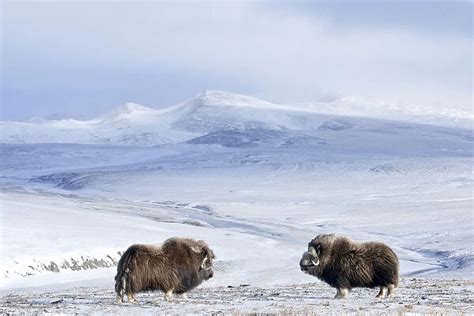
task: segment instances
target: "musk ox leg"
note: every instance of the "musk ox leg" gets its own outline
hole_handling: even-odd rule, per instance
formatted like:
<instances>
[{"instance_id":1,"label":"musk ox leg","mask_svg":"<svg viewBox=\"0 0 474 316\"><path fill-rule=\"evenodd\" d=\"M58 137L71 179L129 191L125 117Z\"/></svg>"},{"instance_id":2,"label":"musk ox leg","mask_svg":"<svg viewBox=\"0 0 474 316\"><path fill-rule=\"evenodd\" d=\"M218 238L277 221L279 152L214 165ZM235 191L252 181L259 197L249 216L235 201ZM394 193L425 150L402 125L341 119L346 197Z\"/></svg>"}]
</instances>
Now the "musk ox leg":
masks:
<instances>
[{"instance_id":1,"label":"musk ox leg","mask_svg":"<svg viewBox=\"0 0 474 316\"><path fill-rule=\"evenodd\" d=\"M375 297L378 298L385 298L387 293L387 289L389 289L385 286L382 286L381 285L380 290L377 296Z\"/></svg>"},{"instance_id":2,"label":"musk ox leg","mask_svg":"<svg viewBox=\"0 0 474 316\"><path fill-rule=\"evenodd\" d=\"M388 297L392 297L394 296L394 292L396 287L394 284L389 284L388 287Z\"/></svg>"},{"instance_id":3,"label":"musk ox leg","mask_svg":"<svg viewBox=\"0 0 474 316\"><path fill-rule=\"evenodd\" d=\"M182 299L187 300L188 298L186 293L183 293L180 295Z\"/></svg>"},{"instance_id":4,"label":"musk ox leg","mask_svg":"<svg viewBox=\"0 0 474 316\"><path fill-rule=\"evenodd\" d=\"M173 289L166 291L165 295L164 296L165 301L171 302L172 299Z\"/></svg>"},{"instance_id":5,"label":"musk ox leg","mask_svg":"<svg viewBox=\"0 0 474 316\"><path fill-rule=\"evenodd\" d=\"M127 293L128 301L133 304L137 304L138 302L134 296L132 292L129 292Z\"/></svg>"},{"instance_id":6,"label":"musk ox leg","mask_svg":"<svg viewBox=\"0 0 474 316\"><path fill-rule=\"evenodd\" d=\"M349 293L349 289L345 288L339 288L338 287L337 292L334 298L341 299L345 298L348 294Z\"/></svg>"},{"instance_id":7,"label":"musk ox leg","mask_svg":"<svg viewBox=\"0 0 474 316\"><path fill-rule=\"evenodd\" d=\"M123 298L121 294L117 293L116 299L116 303L118 304L122 304L123 302Z\"/></svg>"},{"instance_id":8,"label":"musk ox leg","mask_svg":"<svg viewBox=\"0 0 474 316\"><path fill-rule=\"evenodd\" d=\"M116 302L120 304L124 302L124 298L126 289L126 280L125 276L122 276L120 282L120 283L116 289L117 289L117 291Z\"/></svg>"}]
</instances>

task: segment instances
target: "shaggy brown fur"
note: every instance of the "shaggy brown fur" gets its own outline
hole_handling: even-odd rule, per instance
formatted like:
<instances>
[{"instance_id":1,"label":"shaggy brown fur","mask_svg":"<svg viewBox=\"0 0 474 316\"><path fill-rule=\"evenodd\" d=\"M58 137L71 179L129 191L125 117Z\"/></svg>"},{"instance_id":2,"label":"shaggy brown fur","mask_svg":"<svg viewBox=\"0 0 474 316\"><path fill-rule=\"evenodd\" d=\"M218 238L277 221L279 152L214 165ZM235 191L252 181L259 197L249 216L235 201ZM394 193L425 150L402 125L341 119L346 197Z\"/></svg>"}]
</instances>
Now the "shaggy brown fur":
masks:
<instances>
[{"instance_id":1,"label":"shaggy brown fur","mask_svg":"<svg viewBox=\"0 0 474 316\"><path fill-rule=\"evenodd\" d=\"M165 299L170 301L172 293L182 294L196 287L213 276L213 260L215 257L213 252L204 241L198 241L186 238L170 238L163 243L161 247L150 245L137 244L129 247L122 256L118 264L117 271L115 278L115 290L117 294L117 301L122 304L126 293L130 302L135 303L137 302L133 294L143 291L158 290L165 292Z\"/></svg>"},{"instance_id":2,"label":"shaggy brown fur","mask_svg":"<svg viewBox=\"0 0 474 316\"><path fill-rule=\"evenodd\" d=\"M317 235L308 245L308 251L304 253L300 263L300 267L303 272L310 274L329 284L337 289L336 298L344 298L353 287L380 287L380 291L377 297L385 297L388 292L389 297L398 285L399 279L399 262L395 253L386 245L382 243L376 242L357 243L345 237L333 235Z\"/></svg>"}]
</instances>

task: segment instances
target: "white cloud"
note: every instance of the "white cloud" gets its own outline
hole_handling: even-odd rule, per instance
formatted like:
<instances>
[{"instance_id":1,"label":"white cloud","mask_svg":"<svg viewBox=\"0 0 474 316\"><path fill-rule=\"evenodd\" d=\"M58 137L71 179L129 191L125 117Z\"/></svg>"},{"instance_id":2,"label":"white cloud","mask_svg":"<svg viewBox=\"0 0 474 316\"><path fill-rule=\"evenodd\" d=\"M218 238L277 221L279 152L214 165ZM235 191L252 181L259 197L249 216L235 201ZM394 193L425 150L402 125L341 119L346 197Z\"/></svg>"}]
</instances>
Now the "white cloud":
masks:
<instances>
[{"instance_id":1,"label":"white cloud","mask_svg":"<svg viewBox=\"0 0 474 316\"><path fill-rule=\"evenodd\" d=\"M472 38L447 34L419 33L400 27L377 29L361 25L355 28L339 27L323 17L295 10L273 10L269 4L243 2L203 4L177 3L84 3L64 4L52 3L10 3L5 5L4 23L5 31L4 50L8 53L6 58L13 62L22 54L33 64L43 63L52 67L68 67L100 70L110 68L178 67L187 71L231 76L239 80L252 82L260 96L275 100L288 101L311 100L326 94L351 95L397 103L430 105L471 111L472 97Z\"/></svg>"}]
</instances>

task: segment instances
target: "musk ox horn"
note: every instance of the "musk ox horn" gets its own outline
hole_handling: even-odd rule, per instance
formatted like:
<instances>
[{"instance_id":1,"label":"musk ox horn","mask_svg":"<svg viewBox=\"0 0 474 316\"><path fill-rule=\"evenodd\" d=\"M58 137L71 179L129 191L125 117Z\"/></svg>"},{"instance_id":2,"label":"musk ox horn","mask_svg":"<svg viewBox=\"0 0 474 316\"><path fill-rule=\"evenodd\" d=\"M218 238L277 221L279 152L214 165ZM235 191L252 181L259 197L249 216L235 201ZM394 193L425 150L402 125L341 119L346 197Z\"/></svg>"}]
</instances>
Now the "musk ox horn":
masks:
<instances>
[{"instance_id":1,"label":"musk ox horn","mask_svg":"<svg viewBox=\"0 0 474 316\"><path fill-rule=\"evenodd\" d=\"M204 251L206 255L205 256L201 264L201 269L208 270L212 269L212 259L209 258L212 256L213 256L212 251L206 246L195 246L190 248L195 252L197 253L201 253ZM208 261L211 263L210 264L207 268L206 266L206 262ZM202 241L198 241L203 243L205 243Z\"/></svg>"},{"instance_id":2,"label":"musk ox horn","mask_svg":"<svg viewBox=\"0 0 474 316\"><path fill-rule=\"evenodd\" d=\"M318 254L314 247L310 246L308 249L308 254L312 257L311 262L314 266L318 266L319 264L319 259Z\"/></svg>"},{"instance_id":3,"label":"musk ox horn","mask_svg":"<svg viewBox=\"0 0 474 316\"><path fill-rule=\"evenodd\" d=\"M197 246L192 246L191 248L193 252L200 253L201 253L202 249L201 247Z\"/></svg>"},{"instance_id":4,"label":"musk ox horn","mask_svg":"<svg viewBox=\"0 0 474 316\"><path fill-rule=\"evenodd\" d=\"M209 270L212 269L212 264L208 267L205 266L205 263L209 260L207 256L206 256L202 262L201 267L201 268L205 270Z\"/></svg>"}]
</instances>

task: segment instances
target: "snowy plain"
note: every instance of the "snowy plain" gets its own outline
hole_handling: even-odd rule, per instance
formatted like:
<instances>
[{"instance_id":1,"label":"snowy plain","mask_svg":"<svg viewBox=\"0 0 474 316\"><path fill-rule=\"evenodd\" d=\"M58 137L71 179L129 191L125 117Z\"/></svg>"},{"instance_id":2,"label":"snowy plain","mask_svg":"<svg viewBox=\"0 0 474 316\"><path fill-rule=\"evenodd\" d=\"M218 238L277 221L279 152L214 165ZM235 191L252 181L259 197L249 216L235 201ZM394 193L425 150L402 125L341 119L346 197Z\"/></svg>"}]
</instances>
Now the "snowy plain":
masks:
<instances>
[{"instance_id":1,"label":"snowy plain","mask_svg":"<svg viewBox=\"0 0 474 316\"><path fill-rule=\"evenodd\" d=\"M376 240L388 243L400 257L403 282L399 290L402 300L407 300L417 286L414 278L422 278L421 284L451 284L454 304L459 301L460 311L472 312L472 286L474 262L472 143L474 138L472 128L421 124L412 122L325 113L282 105L226 92L210 91L176 106L159 110L128 104L91 121L66 121L0 122L0 189L1 235L0 288L4 310L33 312L76 291L85 297L90 291L99 291L95 302L108 300L102 311L111 313L128 312L112 305L115 265L121 254L131 243L159 243L171 236L185 236L207 240L216 253L216 276L201 286L209 291L197 290L197 296L212 300L206 293L252 289L259 291L299 292L298 301L305 296L314 297L319 304L304 299L303 307L293 304L291 296L284 302L296 312L316 311L334 294L334 290L299 271L298 262L309 240L319 233L339 233L360 241ZM190 306L180 301L176 313L226 311L259 312L286 312L280 306L273 309L263 303L225 306L226 294L222 294L223 303L203 310L192 296ZM355 292L369 311L376 306L364 299L377 293ZM61 302L59 312L74 312L66 300ZM87 304L79 308L80 312L99 312ZM47 291L54 299L37 301ZM335 311L350 312L342 302ZM139 309L133 313L146 313L151 310ZM458 282L465 290L457 289Z\"/></svg>"}]
</instances>

